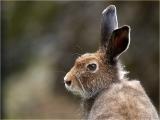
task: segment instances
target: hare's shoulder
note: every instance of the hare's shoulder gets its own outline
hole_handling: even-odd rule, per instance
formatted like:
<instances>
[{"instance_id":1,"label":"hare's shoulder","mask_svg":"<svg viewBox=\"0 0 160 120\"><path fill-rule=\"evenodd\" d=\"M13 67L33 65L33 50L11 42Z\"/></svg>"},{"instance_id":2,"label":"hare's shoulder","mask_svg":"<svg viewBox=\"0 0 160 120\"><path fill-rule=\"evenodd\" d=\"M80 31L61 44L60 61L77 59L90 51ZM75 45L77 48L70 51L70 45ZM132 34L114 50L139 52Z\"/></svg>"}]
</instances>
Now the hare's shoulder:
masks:
<instances>
[{"instance_id":1,"label":"hare's shoulder","mask_svg":"<svg viewBox=\"0 0 160 120\"><path fill-rule=\"evenodd\" d=\"M129 80L123 80L119 83L112 84L109 88L108 88L102 91L96 99L95 102L95 108L101 107L108 108L111 104L111 107L115 105L117 107L122 105L123 104L129 104L133 102L130 102L140 98L141 97L146 97L146 94L144 90L139 81L135 80L127 81ZM103 107L106 106L108 107ZM134 101L133 103L135 103Z\"/></svg>"},{"instance_id":2,"label":"hare's shoulder","mask_svg":"<svg viewBox=\"0 0 160 120\"><path fill-rule=\"evenodd\" d=\"M126 80L122 80L120 83L116 83L112 85L109 89L104 91L104 96L109 97L109 98L113 96L113 97L116 96L114 97L119 97L119 95L126 96L132 96L145 94L145 92L140 82L141 81L135 80L129 80L131 81Z\"/></svg>"},{"instance_id":3,"label":"hare's shoulder","mask_svg":"<svg viewBox=\"0 0 160 120\"><path fill-rule=\"evenodd\" d=\"M122 91L129 93L128 94L131 92L135 92L144 93L145 92L144 89L141 84L140 81L136 80L129 80L131 81L126 80L122 80L122 81L119 85L115 85L115 89L119 89L120 93Z\"/></svg>"}]
</instances>

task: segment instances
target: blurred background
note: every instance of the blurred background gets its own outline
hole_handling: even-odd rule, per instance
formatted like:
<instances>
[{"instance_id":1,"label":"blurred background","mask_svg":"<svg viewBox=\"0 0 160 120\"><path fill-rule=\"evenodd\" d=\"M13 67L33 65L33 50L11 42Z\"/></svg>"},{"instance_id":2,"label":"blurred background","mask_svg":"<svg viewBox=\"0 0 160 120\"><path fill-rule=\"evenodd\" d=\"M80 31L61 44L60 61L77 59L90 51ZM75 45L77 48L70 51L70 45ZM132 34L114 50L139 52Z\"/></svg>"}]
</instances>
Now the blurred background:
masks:
<instances>
[{"instance_id":1,"label":"blurred background","mask_svg":"<svg viewBox=\"0 0 160 120\"><path fill-rule=\"evenodd\" d=\"M158 110L159 106L159 46L159 2L104 2L92 2L67 2L63 1L59 2L47 1L49 2L37 1L3 1L1 6L2 16L2 29L1 33L2 37L2 63L1 65L2 69L1 73L2 77L2 105L1 107L3 118L13 118L15 119L32 118L70 119L80 118L81 109L80 108L80 98L73 95L66 90L63 83L63 78L67 71L72 67L77 56L86 52L94 52L98 47L100 39L100 27L101 13L108 5L112 4L116 5L118 14L119 26L126 24L131 26L131 42L130 47L127 52L120 57L125 66L126 70L130 72L128 76L132 79L139 79L144 87L147 93Z\"/></svg>"}]
</instances>

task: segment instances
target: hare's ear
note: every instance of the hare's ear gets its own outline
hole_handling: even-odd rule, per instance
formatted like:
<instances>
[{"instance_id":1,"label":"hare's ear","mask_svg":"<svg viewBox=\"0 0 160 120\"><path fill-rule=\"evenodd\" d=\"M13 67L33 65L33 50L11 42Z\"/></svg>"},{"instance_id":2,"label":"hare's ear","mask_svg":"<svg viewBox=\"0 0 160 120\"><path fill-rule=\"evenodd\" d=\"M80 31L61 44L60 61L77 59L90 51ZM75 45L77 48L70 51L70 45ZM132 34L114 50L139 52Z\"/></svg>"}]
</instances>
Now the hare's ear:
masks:
<instances>
[{"instance_id":1,"label":"hare's ear","mask_svg":"<svg viewBox=\"0 0 160 120\"><path fill-rule=\"evenodd\" d=\"M122 27L113 31L109 41L109 43L107 47L107 53L108 53L107 55L111 58L109 59L113 60L119 56L129 47L130 39L130 27L126 25Z\"/></svg>"},{"instance_id":2,"label":"hare's ear","mask_svg":"<svg viewBox=\"0 0 160 120\"><path fill-rule=\"evenodd\" d=\"M108 43L108 41L112 33L112 31L118 28L117 15L116 11L116 7L113 5L108 6L106 9L104 9L102 13L101 26L101 47L106 47L106 46Z\"/></svg>"}]
</instances>

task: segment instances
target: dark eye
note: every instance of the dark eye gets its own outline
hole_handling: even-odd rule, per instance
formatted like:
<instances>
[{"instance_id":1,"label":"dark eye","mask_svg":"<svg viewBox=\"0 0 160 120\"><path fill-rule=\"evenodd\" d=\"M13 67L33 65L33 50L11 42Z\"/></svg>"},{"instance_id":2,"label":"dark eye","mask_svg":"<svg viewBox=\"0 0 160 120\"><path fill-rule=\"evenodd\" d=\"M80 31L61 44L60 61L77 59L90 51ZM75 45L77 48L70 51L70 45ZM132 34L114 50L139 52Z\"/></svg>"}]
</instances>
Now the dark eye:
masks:
<instances>
[{"instance_id":1,"label":"dark eye","mask_svg":"<svg viewBox=\"0 0 160 120\"><path fill-rule=\"evenodd\" d=\"M92 71L96 70L97 66L95 63L91 63L93 64L89 64L87 67L88 69Z\"/></svg>"}]
</instances>

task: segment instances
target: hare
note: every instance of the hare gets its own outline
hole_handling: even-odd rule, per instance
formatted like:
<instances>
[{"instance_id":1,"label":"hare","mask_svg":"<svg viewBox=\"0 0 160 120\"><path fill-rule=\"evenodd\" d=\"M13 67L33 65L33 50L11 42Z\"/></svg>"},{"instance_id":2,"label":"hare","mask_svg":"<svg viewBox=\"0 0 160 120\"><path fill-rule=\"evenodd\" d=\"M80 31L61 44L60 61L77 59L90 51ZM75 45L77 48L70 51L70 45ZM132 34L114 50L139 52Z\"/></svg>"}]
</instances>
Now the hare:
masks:
<instances>
[{"instance_id":1,"label":"hare","mask_svg":"<svg viewBox=\"0 0 160 120\"><path fill-rule=\"evenodd\" d=\"M105 120L155 120L159 119L158 114L155 108L152 104L149 98L138 80L130 80L124 76L124 72L118 59L121 54L125 52L128 48L130 43L130 28L127 24L119 28L118 27L116 8L114 5L110 5L102 12L101 31L101 42L99 49L94 53L87 53L77 58L74 65L64 78L65 87L70 91L77 95L80 95L82 98L82 102L83 109L85 119L94 120L104 119Z\"/></svg>"}]
</instances>

